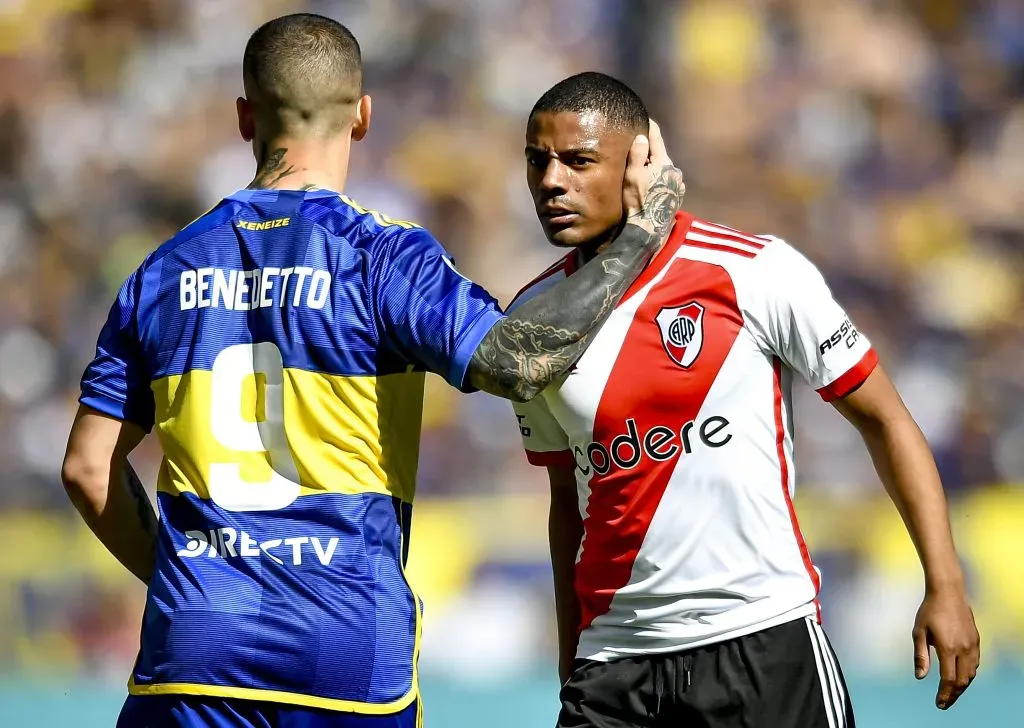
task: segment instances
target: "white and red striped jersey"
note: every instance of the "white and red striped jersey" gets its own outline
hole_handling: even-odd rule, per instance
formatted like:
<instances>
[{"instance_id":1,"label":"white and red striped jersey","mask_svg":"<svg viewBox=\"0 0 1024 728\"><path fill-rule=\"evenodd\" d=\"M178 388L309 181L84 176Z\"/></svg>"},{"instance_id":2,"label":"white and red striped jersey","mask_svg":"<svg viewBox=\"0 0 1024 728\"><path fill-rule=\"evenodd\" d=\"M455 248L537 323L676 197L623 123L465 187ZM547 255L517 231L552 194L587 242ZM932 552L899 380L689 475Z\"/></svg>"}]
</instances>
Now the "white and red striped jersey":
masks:
<instances>
[{"instance_id":1,"label":"white and red striped jersey","mask_svg":"<svg viewBox=\"0 0 1024 728\"><path fill-rule=\"evenodd\" d=\"M792 372L799 374L827 401L846 395L864 381L878 362L868 340L854 327L814 265L782 239L745 233L679 213L669 240L625 296L573 370L530 402L514 404L530 463L574 468L585 535L576 561L575 584L582 609L578 657L598 660L678 650L726 640L804 616L817 616L820 575L811 560L794 513ZM524 288L510 308L545 290L576 270L574 252Z\"/></svg>"}]
</instances>

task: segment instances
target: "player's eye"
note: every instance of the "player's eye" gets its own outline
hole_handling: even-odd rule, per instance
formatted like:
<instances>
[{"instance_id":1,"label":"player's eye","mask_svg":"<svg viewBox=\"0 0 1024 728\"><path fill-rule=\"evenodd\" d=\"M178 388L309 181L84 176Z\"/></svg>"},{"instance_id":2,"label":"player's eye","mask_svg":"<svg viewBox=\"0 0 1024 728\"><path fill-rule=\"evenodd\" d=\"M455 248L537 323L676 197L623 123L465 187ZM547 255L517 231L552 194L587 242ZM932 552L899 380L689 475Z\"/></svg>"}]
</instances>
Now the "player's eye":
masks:
<instances>
[{"instance_id":1,"label":"player's eye","mask_svg":"<svg viewBox=\"0 0 1024 728\"><path fill-rule=\"evenodd\" d=\"M565 160L566 164L575 168L581 168L592 164L595 160L585 157L572 157L568 160Z\"/></svg>"},{"instance_id":2,"label":"player's eye","mask_svg":"<svg viewBox=\"0 0 1024 728\"><path fill-rule=\"evenodd\" d=\"M528 165L536 169L543 170L547 165L548 160L546 156L534 155L527 156Z\"/></svg>"}]
</instances>

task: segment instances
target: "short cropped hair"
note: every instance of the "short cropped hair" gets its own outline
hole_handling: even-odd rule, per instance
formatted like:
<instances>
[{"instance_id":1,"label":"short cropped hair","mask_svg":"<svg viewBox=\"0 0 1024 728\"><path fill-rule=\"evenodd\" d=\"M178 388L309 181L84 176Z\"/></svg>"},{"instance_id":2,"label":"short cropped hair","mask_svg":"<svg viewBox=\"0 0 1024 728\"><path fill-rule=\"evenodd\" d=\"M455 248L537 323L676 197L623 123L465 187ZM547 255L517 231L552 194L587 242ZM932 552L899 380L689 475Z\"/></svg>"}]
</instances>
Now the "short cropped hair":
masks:
<instances>
[{"instance_id":1,"label":"short cropped hair","mask_svg":"<svg viewBox=\"0 0 1024 728\"><path fill-rule=\"evenodd\" d=\"M345 106L354 106L362 94L362 70L361 51L355 36L341 23L319 15L301 13L278 17L260 26L251 36L246 46L243 62L243 73L247 96L264 104L264 112L274 111L280 115L316 125L317 115Z\"/></svg>"},{"instance_id":2,"label":"short cropped hair","mask_svg":"<svg viewBox=\"0 0 1024 728\"><path fill-rule=\"evenodd\" d=\"M583 72L562 80L543 94L533 107L529 119L542 112L554 113L561 112L583 113L594 111L601 113L610 125L628 132L648 134L650 118L648 111L638 94L624 83L608 75L597 72Z\"/></svg>"}]
</instances>

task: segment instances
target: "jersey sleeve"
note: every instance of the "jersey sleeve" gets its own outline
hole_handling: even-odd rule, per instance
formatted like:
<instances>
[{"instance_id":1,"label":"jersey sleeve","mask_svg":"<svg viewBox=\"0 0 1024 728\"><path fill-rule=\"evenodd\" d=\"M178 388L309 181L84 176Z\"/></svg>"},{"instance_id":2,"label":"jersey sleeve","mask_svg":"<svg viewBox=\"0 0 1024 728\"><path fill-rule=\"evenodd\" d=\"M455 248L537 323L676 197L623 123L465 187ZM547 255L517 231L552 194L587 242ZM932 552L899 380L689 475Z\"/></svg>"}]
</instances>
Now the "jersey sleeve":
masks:
<instances>
[{"instance_id":1,"label":"jersey sleeve","mask_svg":"<svg viewBox=\"0 0 1024 728\"><path fill-rule=\"evenodd\" d=\"M836 301L822 274L807 258L783 241L775 240L763 254L768 268L760 271L763 299L760 306L761 330L765 345L788 366L799 373L826 402L844 397L862 384L878 364L878 358L867 337L858 330L845 311Z\"/></svg>"},{"instance_id":2,"label":"jersey sleeve","mask_svg":"<svg viewBox=\"0 0 1024 728\"><path fill-rule=\"evenodd\" d=\"M568 438L561 426L553 416L543 396L538 396L527 402L512 402L513 409L517 419L528 461L533 465L544 467L551 466L575 467L575 462Z\"/></svg>"},{"instance_id":3,"label":"jersey sleeve","mask_svg":"<svg viewBox=\"0 0 1024 728\"><path fill-rule=\"evenodd\" d=\"M412 228L401 232L386 244L377 263L375 292L377 315L383 327L382 334L408 362L442 376L453 386L467 392L474 390L465 380L471 357L487 333L504 316L497 301L484 289L459 273L442 246L423 228Z\"/></svg>"},{"instance_id":4,"label":"jersey sleeve","mask_svg":"<svg viewBox=\"0 0 1024 728\"><path fill-rule=\"evenodd\" d=\"M117 419L133 422L149 433L154 423L154 398L150 387L151 383L138 335L137 310L141 273L137 270L122 285L98 338L95 356L83 374L79 401L83 404Z\"/></svg>"}]
</instances>

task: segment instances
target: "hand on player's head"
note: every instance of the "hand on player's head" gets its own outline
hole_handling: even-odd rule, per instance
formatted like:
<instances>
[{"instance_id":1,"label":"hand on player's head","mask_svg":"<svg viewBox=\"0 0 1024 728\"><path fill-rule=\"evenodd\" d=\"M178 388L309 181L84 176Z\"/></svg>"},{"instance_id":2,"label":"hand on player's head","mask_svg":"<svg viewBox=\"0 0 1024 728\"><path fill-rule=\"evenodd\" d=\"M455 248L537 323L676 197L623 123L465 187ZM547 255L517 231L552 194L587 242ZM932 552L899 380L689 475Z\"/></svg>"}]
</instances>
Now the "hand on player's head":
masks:
<instances>
[{"instance_id":1,"label":"hand on player's head","mask_svg":"<svg viewBox=\"0 0 1024 728\"><path fill-rule=\"evenodd\" d=\"M673 162L669 156L661 131L660 127L654 119L651 119L649 129L649 162L653 167L673 166Z\"/></svg>"},{"instance_id":2,"label":"hand on player's head","mask_svg":"<svg viewBox=\"0 0 1024 728\"><path fill-rule=\"evenodd\" d=\"M641 134L635 137L630 148L628 155L626 173L626 183L623 190L628 187L630 175L638 175L642 173L650 162L650 142L648 136ZM627 210L631 209L627 206Z\"/></svg>"},{"instance_id":3,"label":"hand on player's head","mask_svg":"<svg viewBox=\"0 0 1024 728\"><path fill-rule=\"evenodd\" d=\"M658 124L652 118L648 136L638 135L630 148L623 186L623 207L630 222L639 225L652 233L664 238L671 226L675 213L679 210L685 188L681 171L675 167L668 153Z\"/></svg>"}]
</instances>

